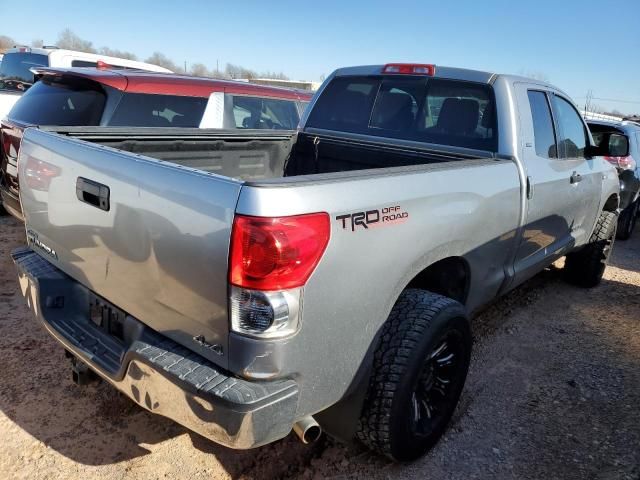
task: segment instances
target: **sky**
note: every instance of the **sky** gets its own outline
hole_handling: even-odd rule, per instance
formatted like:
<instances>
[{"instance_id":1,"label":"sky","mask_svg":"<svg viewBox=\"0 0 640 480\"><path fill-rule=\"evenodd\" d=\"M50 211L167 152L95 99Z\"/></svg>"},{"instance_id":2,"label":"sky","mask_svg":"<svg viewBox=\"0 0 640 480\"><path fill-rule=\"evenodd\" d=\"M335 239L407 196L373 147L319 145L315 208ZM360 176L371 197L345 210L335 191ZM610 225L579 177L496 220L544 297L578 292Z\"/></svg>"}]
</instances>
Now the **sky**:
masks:
<instances>
[{"instance_id":1,"label":"sky","mask_svg":"<svg viewBox=\"0 0 640 480\"><path fill-rule=\"evenodd\" d=\"M541 76L569 94L582 107L589 90L594 98L591 102L605 109L640 114L640 0L623 0L613 3L590 0L500 0L344 1L322 0L293 2L288 0L223 2L190 0L171 1L121 0L74 2L63 0L41 2L0 0L0 33L27 44L36 38L53 45L62 29L68 28L97 47L105 46L133 52L142 60L158 50L179 64L205 63L210 69L232 63L258 71L281 71L293 79L318 80L342 66L404 62L429 63L497 72Z\"/></svg>"}]
</instances>

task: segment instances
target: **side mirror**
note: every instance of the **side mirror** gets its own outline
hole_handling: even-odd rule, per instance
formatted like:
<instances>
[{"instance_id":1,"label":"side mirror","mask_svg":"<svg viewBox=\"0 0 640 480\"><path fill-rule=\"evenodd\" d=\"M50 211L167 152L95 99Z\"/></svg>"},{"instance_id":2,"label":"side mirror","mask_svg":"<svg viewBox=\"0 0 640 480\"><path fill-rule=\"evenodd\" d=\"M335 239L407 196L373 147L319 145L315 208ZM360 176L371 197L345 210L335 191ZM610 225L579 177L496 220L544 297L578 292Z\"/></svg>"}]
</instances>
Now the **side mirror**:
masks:
<instances>
[{"instance_id":1,"label":"side mirror","mask_svg":"<svg viewBox=\"0 0 640 480\"><path fill-rule=\"evenodd\" d=\"M624 157L629 155L629 140L625 135L617 133L608 133L604 134L594 135L594 140L599 142L598 146L588 145L585 150L585 155L589 157L598 156Z\"/></svg>"},{"instance_id":2,"label":"side mirror","mask_svg":"<svg viewBox=\"0 0 640 480\"><path fill-rule=\"evenodd\" d=\"M608 153L605 153L605 156L620 157L625 157L629 155L629 141L626 136L621 134L614 133L609 136L608 147Z\"/></svg>"}]
</instances>

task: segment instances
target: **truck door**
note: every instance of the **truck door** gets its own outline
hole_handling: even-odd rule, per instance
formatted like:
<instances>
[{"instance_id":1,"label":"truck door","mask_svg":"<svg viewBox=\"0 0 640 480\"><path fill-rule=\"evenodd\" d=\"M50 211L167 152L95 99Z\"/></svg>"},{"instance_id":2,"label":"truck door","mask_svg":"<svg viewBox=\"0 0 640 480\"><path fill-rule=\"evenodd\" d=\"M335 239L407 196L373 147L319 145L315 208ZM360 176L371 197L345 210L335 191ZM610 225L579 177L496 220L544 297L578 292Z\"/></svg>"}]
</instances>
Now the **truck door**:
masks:
<instances>
[{"instance_id":1,"label":"truck door","mask_svg":"<svg viewBox=\"0 0 640 480\"><path fill-rule=\"evenodd\" d=\"M599 206L602 181L602 172L596 168L595 158L586 158L585 153L585 147L590 144L588 129L582 117L570 101L557 93L550 94L553 114L558 134L559 157L565 162L571 172L569 190L571 197L571 204L574 209L571 233L576 245L581 245L588 242L592 229L599 214Z\"/></svg>"},{"instance_id":2,"label":"truck door","mask_svg":"<svg viewBox=\"0 0 640 480\"><path fill-rule=\"evenodd\" d=\"M548 264L548 258L552 256L559 257L573 246L574 240L572 233L577 218L576 211L583 210L578 204L580 199L575 194L572 179L584 160L564 158L567 150L561 146L561 138L552 111L551 103L553 94L537 85L517 84L516 91L522 140L521 153L527 177L526 194L527 200L521 238L514 262L514 282L510 285L516 285L537 273Z\"/></svg>"}]
</instances>

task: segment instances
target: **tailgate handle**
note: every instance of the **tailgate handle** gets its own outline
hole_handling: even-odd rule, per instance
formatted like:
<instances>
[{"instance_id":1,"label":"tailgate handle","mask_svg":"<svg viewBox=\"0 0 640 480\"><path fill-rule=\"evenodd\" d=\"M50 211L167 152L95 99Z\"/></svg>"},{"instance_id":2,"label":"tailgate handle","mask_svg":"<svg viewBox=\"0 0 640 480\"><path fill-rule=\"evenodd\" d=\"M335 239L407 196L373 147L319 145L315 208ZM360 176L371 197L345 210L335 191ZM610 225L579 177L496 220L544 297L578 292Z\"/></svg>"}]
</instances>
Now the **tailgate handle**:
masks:
<instances>
[{"instance_id":1,"label":"tailgate handle","mask_svg":"<svg viewBox=\"0 0 640 480\"><path fill-rule=\"evenodd\" d=\"M109 211L110 207L110 190L108 186L99 183L82 177L78 177L76 183L76 196L80 201L88 204L105 211Z\"/></svg>"}]
</instances>

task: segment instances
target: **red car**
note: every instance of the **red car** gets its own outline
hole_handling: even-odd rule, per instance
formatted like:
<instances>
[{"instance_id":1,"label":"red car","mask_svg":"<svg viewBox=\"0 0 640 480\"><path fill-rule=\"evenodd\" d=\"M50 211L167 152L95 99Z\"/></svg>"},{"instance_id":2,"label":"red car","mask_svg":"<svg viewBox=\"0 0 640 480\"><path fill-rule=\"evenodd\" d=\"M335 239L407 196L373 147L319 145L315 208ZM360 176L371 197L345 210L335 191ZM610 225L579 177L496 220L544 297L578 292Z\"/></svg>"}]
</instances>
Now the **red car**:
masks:
<instances>
[{"instance_id":1,"label":"red car","mask_svg":"<svg viewBox=\"0 0 640 480\"><path fill-rule=\"evenodd\" d=\"M312 97L312 92L257 85L248 83L133 70L101 68L39 68L34 70L40 79L20 99L0 125L1 148L0 175L0 197L5 210L21 219L17 173L17 155L23 129L29 126L118 126L247 129L295 129L304 109Z\"/></svg>"}]
</instances>

